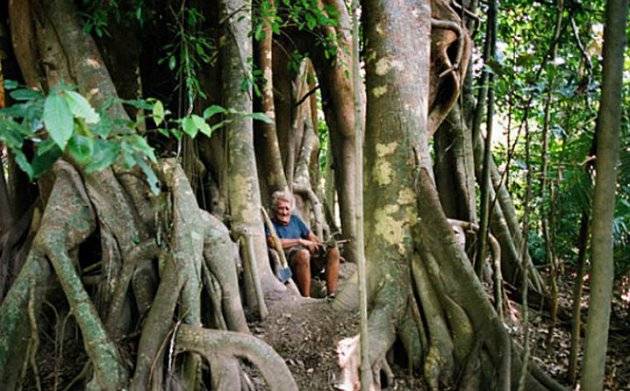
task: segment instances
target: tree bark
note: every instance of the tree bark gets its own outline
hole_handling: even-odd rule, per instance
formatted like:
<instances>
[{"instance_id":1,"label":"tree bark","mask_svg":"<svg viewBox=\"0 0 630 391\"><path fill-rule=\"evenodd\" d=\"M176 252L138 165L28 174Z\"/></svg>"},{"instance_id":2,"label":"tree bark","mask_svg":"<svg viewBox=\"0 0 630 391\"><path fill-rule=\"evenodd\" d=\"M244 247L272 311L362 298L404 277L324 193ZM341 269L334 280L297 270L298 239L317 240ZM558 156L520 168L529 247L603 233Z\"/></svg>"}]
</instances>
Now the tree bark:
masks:
<instances>
[{"instance_id":1,"label":"tree bark","mask_svg":"<svg viewBox=\"0 0 630 391\"><path fill-rule=\"evenodd\" d=\"M487 254L486 249L487 239L489 230L490 202L490 166L494 112L494 73L488 74L487 89L487 102L478 102L478 104L487 103L486 118L486 134L484 140L484 150L482 168L482 173L480 183L480 228L478 238L477 254L475 268L478 276L481 277L484 263ZM488 63L495 60L496 53L497 3L495 0L491 0L489 4L486 38L488 47L488 55L484 57L485 62Z\"/></svg>"},{"instance_id":2,"label":"tree bark","mask_svg":"<svg viewBox=\"0 0 630 391\"><path fill-rule=\"evenodd\" d=\"M601 389L603 385L606 357L612 288L614 273L612 231L612 220L614 215L616 179L617 173L616 166L619 154L619 139L621 115L621 95L628 0L609 0L606 5L605 28L604 34L602 96L599 110L596 136L597 140L596 182L594 192L592 215L592 256L591 293L585 343L584 361L580 383L582 388L589 391Z\"/></svg>"},{"instance_id":3,"label":"tree bark","mask_svg":"<svg viewBox=\"0 0 630 391\"><path fill-rule=\"evenodd\" d=\"M257 53L259 66L263 74L263 82L261 102L262 110L272 121L271 123L259 123L264 141L264 152L261 157L264 163L267 186L270 193L277 190L284 190L288 189L287 181L283 168L282 159L278 142L278 136L276 130L276 120L274 102L272 60L273 33L269 17L264 17L262 21L263 25L263 32L264 36L259 43ZM269 0L269 9L264 12L275 13L275 5L273 0Z\"/></svg>"},{"instance_id":4,"label":"tree bark","mask_svg":"<svg viewBox=\"0 0 630 391\"><path fill-rule=\"evenodd\" d=\"M470 131L465 124L460 104L456 104L448 115L434 136L435 156L435 174L436 184L442 205L448 217L477 224L475 178L473 146Z\"/></svg>"},{"instance_id":5,"label":"tree bark","mask_svg":"<svg viewBox=\"0 0 630 391\"><path fill-rule=\"evenodd\" d=\"M355 127L354 98L357 94L361 99L362 105L365 105L364 91L355 91L352 82L351 55L352 51L351 26L349 15L345 4L338 0L326 0L322 2L332 7L338 12L338 26L323 28L323 34L327 35L332 34L337 37L337 51L335 59L331 61L324 56L322 47L317 48L314 52L312 58L320 83L323 107L329 129L331 133L331 144L335 165L335 182L338 198L342 229L345 238L351 241L344 246L344 257L351 262L356 262L355 217L356 212L355 179L355 167L357 160L355 153Z\"/></svg>"},{"instance_id":6,"label":"tree bark","mask_svg":"<svg viewBox=\"0 0 630 391\"><path fill-rule=\"evenodd\" d=\"M254 249L253 253L264 292L283 288L273 275L270 269L261 211L261 200L253 141L252 118L234 117L232 122L226 125L224 131L227 137L228 153L228 195L232 229L238 236L251 235ZM251 28L251 3L247 0L226 0L221 3L222 14L226 21L226 29L224 33L226 44L224 48L225 62L223 69L223 92L224 106L240 112L251 113L252 109L251 88L246 91L241 90L242 79L249 76L248 59L253 56L251 39L248 35ZM252 308L259 308L260 303Z\"/></svg>"}]
</instances>

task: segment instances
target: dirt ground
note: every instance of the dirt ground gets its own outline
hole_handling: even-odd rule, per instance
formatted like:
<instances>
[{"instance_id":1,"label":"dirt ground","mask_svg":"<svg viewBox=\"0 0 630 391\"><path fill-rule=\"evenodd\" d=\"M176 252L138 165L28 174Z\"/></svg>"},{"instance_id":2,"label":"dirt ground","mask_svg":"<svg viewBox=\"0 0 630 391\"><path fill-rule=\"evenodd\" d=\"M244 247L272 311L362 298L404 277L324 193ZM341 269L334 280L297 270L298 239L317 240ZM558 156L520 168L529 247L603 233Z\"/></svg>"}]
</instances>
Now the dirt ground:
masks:
<instances>
[{"instance_id":1,"label":"dirt ground","mask_svg":"<svg viewBox=\"0 0 630 391\"><path fill-rule=\"evenodd\" d=\"M332 308L332 300L306 298L291 296L278 301L271 301L269 307L269 316L263 321L253 325L252 332L258 337L266 341L284 358L296 381L300 390L336 390L335 385L338 381L339 372L336 350L337 344L341 339L357 335L359 328L358 312L338 312ZM406 374L398 367L393 367L397 383L390 390L425 390L420 379ZM340 275L341 288L355 270L354 264L343 263Z\"/></svg>"},{"instance_id":2,"label":"dirt ground","mask_svg":"<svg viewBox=\"0 0 630 391\"><path fill-rule=\"evenodd\" d=\"M542 312L530 309L530 322L532 341L532 353L533 361L560 382L568 387L572 388L567 375L571 341L571 324L570 317L572 309L572 294L575 278L574 274L568 270L564 277L559 281L559 313L558 326L554 328L550 344L548 338L551 320L547 311ZM604 389L613 391L620 390L630 390L630 275L619 280L614 290L609 331L608 351ZM581 304L582 327L586 326L589 290L586 282ZM523 329L518 325L511 329L513 335L522 343L523 339ZM582 353L584 348L584 338L581 342ZM580 364L583 356L581 353L579 359ZM582 338L586 330L582 329ZM520 308L516 305L512 304L514 308ZM520 313L516 316L521 317Z\"/></svg>"}]
</instances>

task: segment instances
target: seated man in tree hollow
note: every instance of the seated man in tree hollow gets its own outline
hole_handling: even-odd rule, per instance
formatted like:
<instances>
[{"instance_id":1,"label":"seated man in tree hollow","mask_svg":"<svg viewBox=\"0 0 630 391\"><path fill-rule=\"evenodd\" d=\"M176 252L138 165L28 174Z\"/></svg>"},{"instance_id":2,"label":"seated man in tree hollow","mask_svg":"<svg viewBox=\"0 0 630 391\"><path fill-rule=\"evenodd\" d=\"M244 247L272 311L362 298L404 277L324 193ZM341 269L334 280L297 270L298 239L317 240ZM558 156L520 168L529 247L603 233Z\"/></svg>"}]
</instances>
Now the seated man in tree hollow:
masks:
<instances>
[{"instance_id":1,"label":"seated man in tree hollow","mask_svg":"<svg viewBox=\"0 0 630 391\"><path fill-rule=\"evenodd\" d=\"M297 215L293 214L294 198L290 192L277 191L272 194L272 222L294 276L295 281L301 294L306 297L310 297L311 285L311 278L325 270L327 293L329 297L334 297L336 293L340 261L340 255L337 247L327 247L305 224ZM267 232L268 243L273 247L271 234Z\"/></svg>"}]
</instances>

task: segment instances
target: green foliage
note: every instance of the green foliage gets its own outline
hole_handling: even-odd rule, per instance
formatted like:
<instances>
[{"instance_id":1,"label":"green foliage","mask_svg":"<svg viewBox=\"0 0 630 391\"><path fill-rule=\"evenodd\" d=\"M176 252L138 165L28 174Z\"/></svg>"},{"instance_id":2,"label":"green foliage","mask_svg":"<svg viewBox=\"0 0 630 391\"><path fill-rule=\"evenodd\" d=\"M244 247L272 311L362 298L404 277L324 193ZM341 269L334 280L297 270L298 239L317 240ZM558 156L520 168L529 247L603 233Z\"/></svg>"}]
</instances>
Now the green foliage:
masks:
<instances>
[{"instance_id":1,"label":"green foliage","mask_svg":"<svg viewBox=\"0 0 630 391\"><path fill-rule=\"evenodd\" d=\"M269 23L273 34L278 34L282 23L281 19L277 13L277 9L273 6L269 0L262 0L257 8L258 12L253 12L253 25L254 27L252 32L255 40L258 41L262 41L265 37L264 24L265 20Z\"/></svg>"},{"instance_id":2,"label":"green foliage","mask_svg":"<svg viewBox=\"0 0 630 391\"><path fill-rule=\"evenodd\" d=\"M324 57L332 61L336 59L338 50L338 36L333 33L324 33L323 27L337 27L339 15L336 9L330 4L326 4L321 7L319 0L277 0L275 9L268 0L261 0L253 13L253 36L258 42L266 36L263 29L263 21L269 21L273 34L278 34L281 29L295 29L306 32L311 36L315 43L324 49ZM300 63L308 54L295 51L290 52L289 69L296 73Z\"/></svg>"},{"instance_id":3,"label":"green foliage","mask_svg":"<svg viewBox=\"0 0 630 391\"><path fill-rule=\"evenodd\" d=\"M518 212L522 215L526 176L524 133L527 124L531 137L530 167L534 178L532 191L529 247L534 260L543 260L545 248L541 233L540 222L544 216L552 216L555 222L551 233L554 239L554 251L561 260L572 264L576 259L581 211L589 211L593 186L593 173L586 170L596 125L601 75L601 60L603 1L565 3L562 28L555 56L549 51L553 41L553 20L557 12L557 2L535 2L520 0L507 0L501 4L498 22L498 59L486 66L495 74L495 92L497 116L504 134L496 136L500 143L494 152L504 170L508 152L512 152L507 181ZM630 100L627 93L622 106L624 110L621 157L614 228L616 272L621 273L630 269L630 229L630 214L627 206L630 202L630 160L627 156L630 149L629 115ZM545 106L548 94L552 97L549 107L548 188L540 189L543 150L542 130L545 123ZM483 34L477 34L477 47L483 47ZM477 74L483 67L477 59L474 68ZM516 145L513 151L506 147L508 134L510 146ZM576 24L577 35L572 31L571 20ZM583 52L577 45L578 38L584 48ZM557 197L552 198L552 187ZM630 86L626 80L626 92Z\"/></svg>"},{"instance_id":4,"label":"green foliage","mask_svg":"<svg viewBox=\"0 0 630 391\"><path fill-rule=\"evenodd\" d=\"M7 108L0 110L0 140L7 145L21 169L27 173L32 180L37 178L51 167L57 159L63 156L80 167L88 174L105 168L120 160L127 169L139 165L147 177L152 190L158 192L157 181L153 172L147 161L156 162L156 155L144 138L134 132L118 130L119 123L108 118L104 108L98 113L87 100L70 86L64 84L56 85L46 97L38 91L18 87L15 83L9 82L4 85L8 90L12 90L10 95L19 103ZM23 150L26 143L34 146L34 155L29 162Z\"/></svg>"},{"instance_id":5,"label":"green foliage","mask_svg":"<svg viewBox=\"0 0 630 391\"><path fill-rule=\"evenodd\" d=\"M254 63L253 58L249 57L247 60L247 65L248 71L244 73L244 75L242 79L240 88L242 92L248 92L251 88L257 97L262 97L261 87L264 83L265 80L263 75L263 71L257 67Z\"/></svg>"},{"instance_id":6,"label":"green foliage","mask_svg":"<svg viewBox=\"0 0 630 391\"><path fill-rule=\"evenodd\" d=\"M159 62L163 63L167 62L169 69L175 72L176 77L180 82L180 88L184 89L186 95L188 107L192 107L197 96L205 99L206 95L201 87L198 75L202 67L214 64L218 50L209 33L202 28L205 18L195 7L182 7L175 17L175 22L168 25L174 40L165 46L166 54Z\"/></svg>"},{"instance_id":7,"label":"green foliage","mask_svg":"<svg viewBox=\"0 0 630 391\"><path fill-rule=\"evenodd\" d=\"M89 33L93 33L100 37L109 36L108 25L112 19L118 22L124 21L128 23L134 21L142 25L147 18L146 13L147 7L144 0L133 0L129 1L111 0L82 0L81 5L82 12L80 14L84 21L84 30Z\"/></svg>"},{"instance_id":8,"label":"green foliage","mask_svg":"<svg viewBox=\"0 0 630 391\"><path fill-rule=\"evenodd\" d=\"M143 120L128 121L109 118L107 110L112 101L97 110L71 86L63 84L54 87L46 97L38 91L18 87L14 81L7 81L4 86L17 103L0 111L0 139L10 150L19 166L33 180L43 174L61 157L73 162L87 174L102 170L116 163L120 164L127 169L137 166L142 170L153 193L159 193L158 180L150 164L158 161L155 151L136 128ZM172 118L171 113L165 109L161 101L150 98L145 100L121 100L122 104L143 110L157 127L156 131L167 137L175 136L178 140L185 134L192 138L201 133L210 138L217 129L238 118L246 117L270 123L270 119L264 113L245 113L215 105L206 108L201 116L193 114L180 118ZM25 144L33 145L33 157L29 160L24 151ZM219 122L211 126L207 121L218 115L223 116Z\"/></svg>"}]
</instances>

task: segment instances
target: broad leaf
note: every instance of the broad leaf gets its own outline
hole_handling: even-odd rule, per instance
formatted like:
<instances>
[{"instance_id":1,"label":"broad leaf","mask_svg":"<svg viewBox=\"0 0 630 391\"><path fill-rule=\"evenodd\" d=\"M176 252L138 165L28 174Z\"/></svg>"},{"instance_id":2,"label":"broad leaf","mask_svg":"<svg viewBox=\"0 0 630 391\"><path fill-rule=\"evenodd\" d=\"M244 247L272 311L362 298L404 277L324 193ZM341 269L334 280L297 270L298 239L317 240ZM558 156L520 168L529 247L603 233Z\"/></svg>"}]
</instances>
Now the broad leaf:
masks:
<instances>
[{"instance_id":1,"label":"broad leaf","mask_svg":"<svg viewBox=\"0 0 630 391\"><path fill-rule=\"evenodd\" d=\"M23 89L18 89L13 91L9 94L14 100L19 101L25 101L32 100L40 98L44 97L43 96L41 92L35 90L22 88Z\"/></svg>"},{"instance_id":2,"label":"broad leaf","mask_svg":"<svg viewBox=\"0 0 630 391\"><path fill-rule=\"evenodd\" d=\"M107 138L111 132L114 128L114 121L107 115L101 115L98 123L91 127L92 131L103 138Z\"/></svg>"},{"instance_id":3,"label":"broad leaf","mask_svg":"<svg viewBox=\"0 0 630 391\"><path fill-rule=\"evenodd\" d=\"M264 123L271 124L273 123L273 120L268 116L264 113L260 112L256 112L251 114L252 119L264 122Z\"/></svg>"},{"instance_id":4,"label":"broad leaf","mask_svg":"<svg viewBox=\"0 0 630 391\"><path fill-rule=\"evenodd\" d=\"M155 123L158 127L163 121L165 116L165 113L163 105L161 101L157 100L154 104L152 108L153 116Z\"/></svg>"},{"instance_id":5,"label":"broad leaf","mask_svg":"<svg viewBox=\"0 0 630 391\"><path fill-rule=\"evenodd\" d=\"M24 134L25 132L22 125L10 119L4 119L0 121L0 141L4 142L7 145L12 148L21 148L24 141Z\"/></svg>"},{"instance_id":6,"label":"broad leaf","mask_svg":"<svg viewBox=\"0 0 630 391\"><path fill-rule=\"evenodd\" d=\"M219 113L224 113L226 112L225 108L222 107L217 105L212 105L205 109L203 113L203 117L204 119L208 119L215 115Z\"/></svg>"},{"instance_id":7,"label":"broad leaf","mask_svg":"<svg viewBox=\"0 0 630 391\"><path fill-rule=\"evenodd\" d=\"M82 118L89 124L95 124L99 122L99 116L94 109L90 104L83 96L76 92L72 91L64 91L64 97L72 113L73 113L75 117Z\"/></svg>"},{"instance_id":8,"label":"broad leaf","mask_svg":"<svg viewBox=\"0 0 630 391\"><path fill-rule=\"evenodd\" d=\"M64 150L68 141L72 137L74 123L73 122L73 115L65 99L58 94L51 94L46 99L44 106L43 120L50 136L59 146L61 150Z\"/></svg>"},{"instance_id":9,"label":"broad leaf","mask_svg":"<svg viewBox=\"0 0 630 391\"><path fill-rule=\"evenodd\" d=\"M21 104L15 104L5 108L0 109L0 115L5 115L3 116L22 118L26 116L27 114L27 110L29 106L26 102Z\"/></svg>"},{"instance_id":10,"label":"broad leaf","mask_svg":"<svg viewBox=\"0 0 630 391\"><path fill-rule=\"evenodd\" d=\"M50 169L55 162L62 156L62 152L56 143L52 139L48 139L41 142L37 147L36 153L31 164L33 171L33 175L35 178L39 176Z\"/></svg>"},{"instance_id":11,"label":"broad leaf","mask_svg":"<svg viewBox=\"0 0 630 391\"><path fill-rule=\"evenodd\" d=\"M155 173L148 163L140 156L136 156L136 161L138 165L146 176L147 182L150 188L151 192L155 195L161 194L160 193L159 181Z\"/></svg>"},{"instance_id":12,"label":"broad leaf","mask_svg":"<svg viewBox=\"0 0 630 391\"><path fill-rule=\"evenodd\" d=\"M23 171L27 173L27 174L31 180L35 179L33 168L26 158L26 157L23 152L19 149L13 149L12 147L11 151L13 154L15 160L18 165Z\"/></svg>"},{"instance_id":13,"label":"broad leaf","mask_svg":"<svg viewBox=\"0 0 630 391\"><path fill-rule=\"evenodd\" d=\"M195 123L191 117L184 117L182 121L182 130L192 138L196 136L199 129L198 128L195 124Z\"/></svg>"},{"instance_id":14,"label":"broad leaf","mask_svg":"<svg viewBox=\"0 0 630 391\"><path fill-rule=\"evenodd\" d=\"M91 161L93 152L94 144L94 139L80 135L75 133L69 141L68 146L68 152L70 155L79 165L84 166L88 164Z\"/></svg>"},{"instance_id":15,"label":"broad leaf","mask_svg":"<svg viewBox=\"0 0 630 391\"><path fill-rule=\"evenodd\" d=\"M91 161L86 167L86 172L90 173L103 170L115 162L120 152L120 144L104 140L97 139L95 142Z\"/></svg>"},{"instance_id":16,"label":"broad leaf","mask_svg":"<svg viewBox=\"0 0 630 391\"><path fill-rule=\"evenodd\" d=\"M4 87L6 90L10 90L14 89L18 87L18 85L17 81L8 79L5 79L4 82Z\"/></svg>"},{"instance_id":17,"label":"broad leaf","mask_svg":"<svg viewBox=\"0 0 630 391\"><path fill-rule=\"evenodd\" d=\"M203 118L197 115L192 115L192 118L193 122L199 131L209 137L211 136L212 132L209 125L206 122Z\"/></svg>"}]
</instances>

